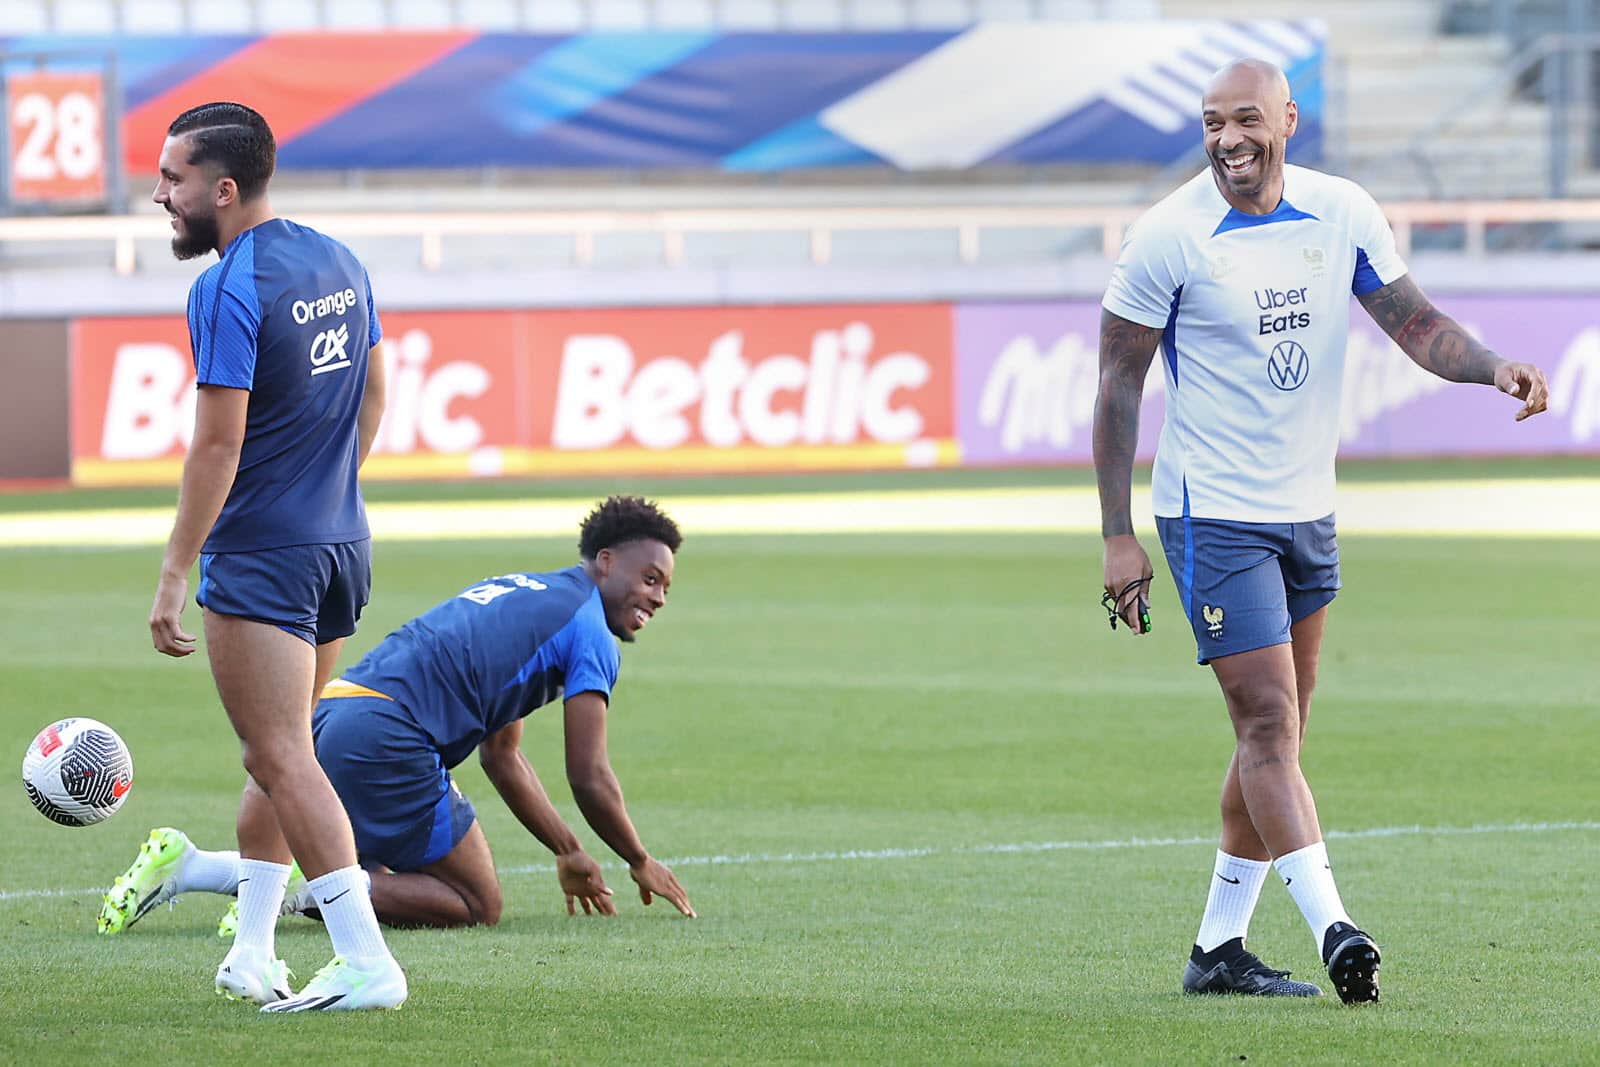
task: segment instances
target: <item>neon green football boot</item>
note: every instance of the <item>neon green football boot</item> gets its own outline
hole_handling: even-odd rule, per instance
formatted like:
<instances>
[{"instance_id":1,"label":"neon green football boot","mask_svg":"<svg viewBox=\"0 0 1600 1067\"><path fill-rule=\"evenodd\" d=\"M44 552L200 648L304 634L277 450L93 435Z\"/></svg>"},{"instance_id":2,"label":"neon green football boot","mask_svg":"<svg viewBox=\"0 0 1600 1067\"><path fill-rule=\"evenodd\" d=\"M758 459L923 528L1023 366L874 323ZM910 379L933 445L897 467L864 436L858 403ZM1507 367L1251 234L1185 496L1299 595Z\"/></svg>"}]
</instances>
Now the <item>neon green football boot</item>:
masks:
<instances>
[{"instance_id":1,"label":"neon green football boot","mask_svg":"<svg viewBox=\"0 0 1600 1067\"><path fill-rule=\"evenodd\" d=\"M194 852L194 847L182 831L165 827L152 830L132 865L118 877L103 898L103 905L97 920L97 931L104 935L118 934L133 924L158 905L172 900L178 893L176 876L187 856Z\"/></svg>"},{"instance_id":2,"label":"neon green football boot","mask_svg":"<svg viewBox=\"0 0 1600 1067\"><path fill-rule=\"evenodd\" d=\"M297 861L292 862L283 905L280 910L280 917L301 913L311 906L311 894L304 876ZM237 932L239 920L238 902L236 898L231 902L227 911L219 920L217 934L221 938L233 940Z\"/></svg>"}]
</instances>

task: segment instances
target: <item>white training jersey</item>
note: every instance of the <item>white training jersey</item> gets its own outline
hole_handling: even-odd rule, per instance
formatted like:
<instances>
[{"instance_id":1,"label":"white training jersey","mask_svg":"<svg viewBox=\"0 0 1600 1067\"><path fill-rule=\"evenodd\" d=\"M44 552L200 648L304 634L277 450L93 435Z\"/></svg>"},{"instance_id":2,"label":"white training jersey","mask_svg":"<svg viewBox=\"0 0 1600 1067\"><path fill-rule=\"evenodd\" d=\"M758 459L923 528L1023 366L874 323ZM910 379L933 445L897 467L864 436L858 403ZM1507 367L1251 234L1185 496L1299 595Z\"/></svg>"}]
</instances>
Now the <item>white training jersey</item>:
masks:
<instances>
[{"instance_id":1,"label":"white training jersey","mask_svg":"<svg viewBox=\"0 0 1600 1067\"><path fill-rule=\"evenodd\" d=\"M1150 209L1127 236L1103 301L1104 309L1131 321L1162 330L1161 355L1166 377L1166 412L1153 473L1154 512L1163 518L1188 516L1250 522L1303 522L1334 512L1334 474L1351 297L1394 282L1407 273L1386 220L1370 194L1351 181L1297 166L1285 166L1283 200L1270 215L1249 215L1228 205L1208 168Z\"/></svg>"}]
</instances>

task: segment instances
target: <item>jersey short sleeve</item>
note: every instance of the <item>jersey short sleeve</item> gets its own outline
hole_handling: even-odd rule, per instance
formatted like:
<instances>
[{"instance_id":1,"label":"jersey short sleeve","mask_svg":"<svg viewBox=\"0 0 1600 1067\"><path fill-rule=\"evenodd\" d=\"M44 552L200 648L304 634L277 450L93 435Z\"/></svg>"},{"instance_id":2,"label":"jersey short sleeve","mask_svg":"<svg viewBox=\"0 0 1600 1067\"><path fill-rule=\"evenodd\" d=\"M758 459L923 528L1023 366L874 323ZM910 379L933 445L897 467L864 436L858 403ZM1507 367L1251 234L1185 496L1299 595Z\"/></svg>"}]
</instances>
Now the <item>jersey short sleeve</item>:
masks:
<instances>
[{"instance_id":1,"label":"jersey short sleeve","mask_svg":"<svg viewBox=\"0 0 1600 1067\"><path fill-rule=\"evenodd\" d=\"M1363 295L1396 281L1407 273L1407 268L1399 255L1392 230L1376 201L1363 189L1355 186L1351 211L1351 235L1356 246L1355 267L1353 272L1351 290L1354 295Z\"/></svg>"},{"instance_id":2,"label":"jersey short sleeve","mask_svg":"<svg viewBox=\"0 0 1600 1067\"><path fill-rule=\"evenodd\" d=\"M1161 225L1159 218L1148 217L1134 226L1125 240L1102 302L1104 309L1125 319L1153 328L1165 328L1172 313L1175 298L1184 283L1188 271L1177 231Z\"/></svg>"},{"instance_id":3,"label":"jersey short sleeve","mask_svg":"<svg viewBox=\"0 0 1600 1067\"><path fill-rule=\"evenodd\" d=\"M604 624L603 610L597 610L599 602L597 597L575 616L566 628L564 694L568 696L587 691L596 691L609 698L617 680L620 664L620 655L614 638Z\"/></svg>"},{"instance_id":4,"label":"jersey short sleeve","mask_svg":"<svg viewBox=\"0 0 1600 1067\"><path fill-rule=\"evenodd\" d=\"M261 319L260 305L256 285L252 242L206 271L191 287L188 308L188 322L198 384L208 384L244 389L253 389ZM238 240L250 241L251 235L245 235Z\"/></svg>"},{"instance_id":5,"label":"jersey short sleeve","mask_svg":"<svg viewBox=\"0 0 1600 1067\"><path fill-rule=\"evenodd\" d=\"M382 333L381 326L373 298L370 277L364 270L363 275L366 286L366 296L368 312L369 347L375 346L382 340Z\"/></svg>"}]
</instances>

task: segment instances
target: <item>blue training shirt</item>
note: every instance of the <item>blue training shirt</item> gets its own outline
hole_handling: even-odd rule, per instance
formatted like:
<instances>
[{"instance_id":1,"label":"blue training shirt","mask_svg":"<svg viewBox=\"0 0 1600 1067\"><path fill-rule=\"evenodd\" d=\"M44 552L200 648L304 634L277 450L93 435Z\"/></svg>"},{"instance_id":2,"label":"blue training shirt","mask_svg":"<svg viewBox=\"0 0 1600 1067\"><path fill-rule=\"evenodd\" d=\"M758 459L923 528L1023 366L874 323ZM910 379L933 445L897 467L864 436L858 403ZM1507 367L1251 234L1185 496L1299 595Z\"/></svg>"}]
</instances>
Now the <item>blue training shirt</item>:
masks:
<instances>
[{"instance_id":1,"label":"blue training shirt","mask_svg":"<svg viewBox=\"0 0 1600 1067\"><path fill-rule=\"evenodd\" d=\"M609 699L621 666L617 642L607 626L599 590L580 565L552 573L514 573L486 579L397 628L341 677L390 697L405 707L436 745L446 768L458 765L490 734L565 695L595 690Z\"/></svg>"},{"instance_id":2,"label":"blue training shirt","mask_svg":"<svg viewBox=\"0 0 1600 1067\"><path fill-rule=\"evenodd\" d=\"M357 419L365 389L369 351L382 338L366 271L348 248L319 232L283 219L272 219L240 234L193 284L188 298L188 321L198 383L250 390L247 423L236 480L202 550L208 553L252 551L303 544L352 542L370 536L358 484L359 448Z\"/></svg>"}]
</instances>

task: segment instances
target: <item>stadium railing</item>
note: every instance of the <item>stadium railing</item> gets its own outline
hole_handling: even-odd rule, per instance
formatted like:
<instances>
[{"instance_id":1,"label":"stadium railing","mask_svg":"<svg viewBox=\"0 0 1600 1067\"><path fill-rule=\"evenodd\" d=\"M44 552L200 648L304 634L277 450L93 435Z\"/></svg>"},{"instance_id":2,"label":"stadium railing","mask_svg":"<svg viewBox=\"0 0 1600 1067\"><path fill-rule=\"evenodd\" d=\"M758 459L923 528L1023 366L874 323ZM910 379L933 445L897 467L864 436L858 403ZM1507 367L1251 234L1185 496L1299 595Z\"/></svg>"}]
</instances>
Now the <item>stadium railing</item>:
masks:
<instances>
[{"instance_id":1,"label":"stadium railing","mask_svg":"<svg viewBox=\"0 0 1600 1067\"><path fill-rule=\"evenodd\" d=\"M1077 230L1098 234L1098 247L1107 258L1115 258L1127 227L1143 212L1143 206L1100 205L1080 207L853 207L485 212L457 213L345 213L296 215L299 220L338 237L416 239L419 267L430 272L446 268L445 237L551 235L570 237L574 267L593 266L596 237L616 233L648 233L660 237L663 266L682 266L686 239L693 235L722 234L805 233L812 265L824 266L830 263L835 237L842 233L944 232L954 234L960 263L978 262L986 231L1030 229ZM1462 232L1461 251L1473 257L1492 251L1488 235L1493 227L1538 224L1600 224L1600 199L1514 201L1403 201L1384 204L1402 255L1409 254L1418 227L1455 226ZM111 266L118 275L132 275L140 269L136 242L170 236L170 224L164 216L151 215L0 218L0 242L26 242L45 247L96 242L109 246Z\"/></svg>"}]
</instances>

